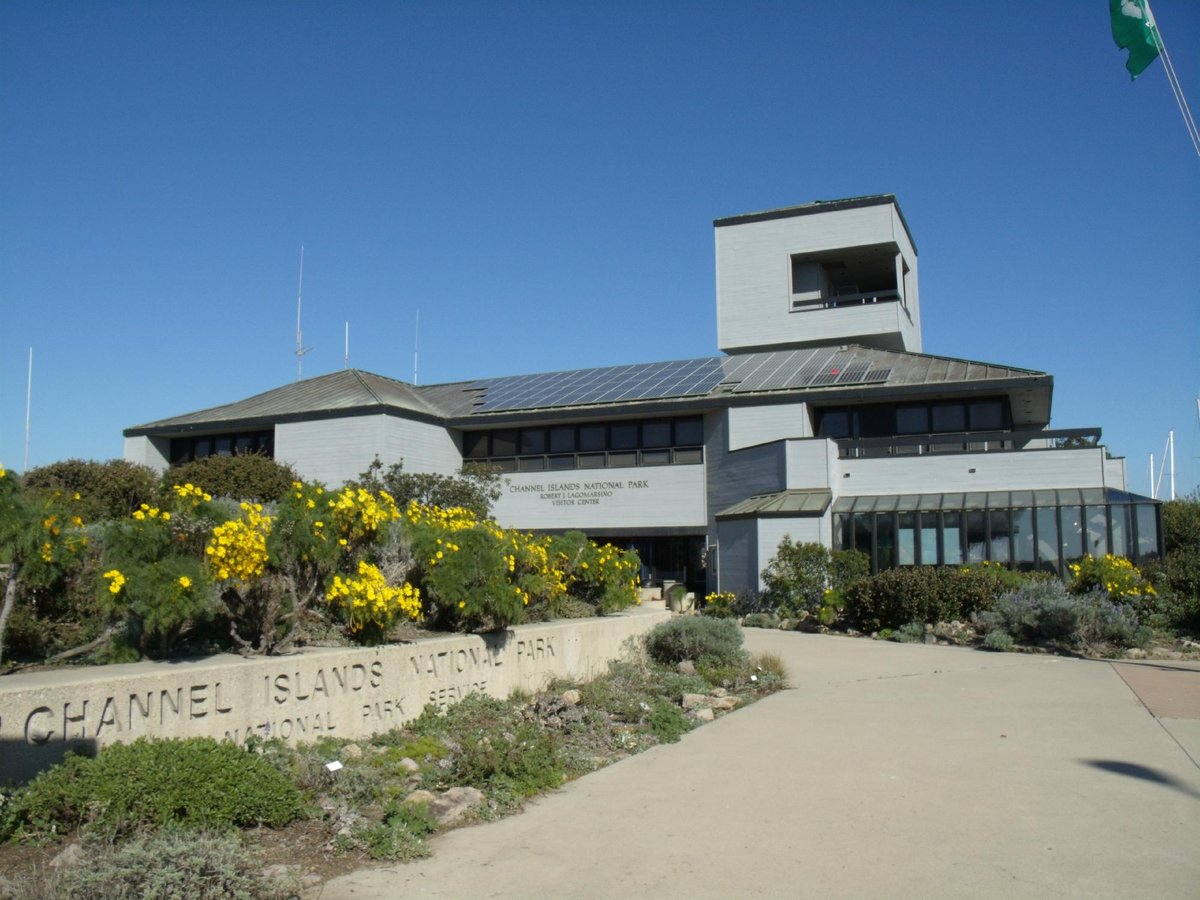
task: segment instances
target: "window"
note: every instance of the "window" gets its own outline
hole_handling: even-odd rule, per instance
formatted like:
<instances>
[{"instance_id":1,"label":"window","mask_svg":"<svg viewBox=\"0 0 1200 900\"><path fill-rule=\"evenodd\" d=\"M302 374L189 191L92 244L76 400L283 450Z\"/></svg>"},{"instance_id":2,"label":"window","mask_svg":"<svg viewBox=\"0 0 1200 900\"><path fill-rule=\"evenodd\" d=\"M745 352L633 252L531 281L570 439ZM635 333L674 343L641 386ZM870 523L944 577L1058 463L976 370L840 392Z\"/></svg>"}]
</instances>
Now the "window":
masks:
<instances>
[{"instance_id":1,"label":"window","mask_svg":"<svg viewBox=\"0 0 1200 900\"><path fill-rule=\"evenodd\" d=\"M931 431L935 433L956 432L965 432L967 428L967 418L966 407L961 403L938 403L931 408Z\"/></svg>"},{"instance_id":2,"label":"window","mask_svg":"<svg viewBox=\"0 0 1200 900\"><path fill-rule=\"evenodd\" d=\"M587 424L579 426L579 451L602 451L607 449L607 427L603 424Z\"/></svg>"},{"instance_id":3,"label":"window","mask_svg":"<svg viewBox=\"0 0 1200 900\"><path fill-rule=\"evenodd\" d=\"M486 458L489 454L489 449L488 432L465 432L463 436L464 450L464 456L473 459Z\"/></svg>"},{"instance_id":4,"label":"window","mask_svg":"<svg viewBox=\"0 0 1200 900\"><path fill-rule=\"evenodd\" d=\"M573 426L554 426L549 429L549 449L551 453L572 453L577 449L575 429Z\"/></svg>"},{"instance_id":5,"label":"window","mask_svg":"<svg viewBox=\"0 0 1200 900\"><path fill-rule=\"evenodd\" d=\"M240 432L171 438L168 453L172 466L215 455L226 456L260 454L273 458L273 431Z\"/></svg>"},{"instance_id":6,"label":"window","mask_svg":"<svg viewBox=\"0 0 1200 900\"><path fill-rule=\"evenodd\" d=\"M1006 426L1005 417L1005 406L1004 401L997 399L989 400L974 400L968 406L969 411L970 429L977 431L997 431L1004 430Z\"/></svg>"},{"instance_id":7,"label":"window","mask_svg":"<svg viewBox=\"0 0 1200 900\"><path fill-rule=\"evenodd\" d=\"M642 423L642 448L659 448L668 447L672 445L671 420L647 420Z\"/></svg>"},{"instance_id":8,"label":"window","mask_svg":"<svg viewBox=\"0 0 1200 900\"><path fill-rule=\"evenodd\" d=\"M675 446L697 446L702 445L704 441L702 417L694 417L675 419Z\"/></svg>"},{"instance_id":9,"label":"window","mask_svg":"<svg viewBox=\"0 0 1200 900\"><path fill-rule=\"evenodd\" d=\"M929 408L923 404L916 406L902 406L896 408L895 429L895 434L922 434L930 432L929 419Z\"/></svg>"},{"instance_id":10,"label":"window","mask_svg":"<svg viewBox=\"0 0 1200 900\"><path fill-rule=\"evenodd\" d=\"M637 449L639 445L638 426L637 422L618 422L611 425L610 440L610 448L617 451Z\"/></svg>"},{"instance_id":11,"label":"window","mask_svg":"<svg viewBox=\"0 0 1200 900\"><path fill-rule=\"evenodd\" d=\"M520 432L520 455L536 455L545 453L547 448L546 430L542 428L523 428Z\"/></svg>"}]
</instances>

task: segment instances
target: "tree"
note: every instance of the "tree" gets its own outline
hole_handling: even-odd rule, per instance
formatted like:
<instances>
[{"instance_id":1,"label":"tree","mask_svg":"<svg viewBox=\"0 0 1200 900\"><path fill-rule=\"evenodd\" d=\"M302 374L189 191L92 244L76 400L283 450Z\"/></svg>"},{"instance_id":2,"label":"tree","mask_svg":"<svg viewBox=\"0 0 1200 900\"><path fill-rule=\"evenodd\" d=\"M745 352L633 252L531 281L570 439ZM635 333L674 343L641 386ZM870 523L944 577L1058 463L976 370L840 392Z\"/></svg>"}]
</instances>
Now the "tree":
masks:
<instances>
[{"instance_id":1,"label":"tree","mask_svg":"<svg viewBox=\"0 0 1200 900\"><path fill-rule=\"evenodd\" d=\"M459 508L469 510L478 520L490 517L491 506L501 495L500 473L496 467L478 463L465 463L457 475L450 476L433 473L412 473L403 471L403 459L385 469L377 457L352 485L362 487L374 493L385 491L392 496L401 510L413 501L428 506L437 506L444 509Z\"/></svg>"}]
</instances>

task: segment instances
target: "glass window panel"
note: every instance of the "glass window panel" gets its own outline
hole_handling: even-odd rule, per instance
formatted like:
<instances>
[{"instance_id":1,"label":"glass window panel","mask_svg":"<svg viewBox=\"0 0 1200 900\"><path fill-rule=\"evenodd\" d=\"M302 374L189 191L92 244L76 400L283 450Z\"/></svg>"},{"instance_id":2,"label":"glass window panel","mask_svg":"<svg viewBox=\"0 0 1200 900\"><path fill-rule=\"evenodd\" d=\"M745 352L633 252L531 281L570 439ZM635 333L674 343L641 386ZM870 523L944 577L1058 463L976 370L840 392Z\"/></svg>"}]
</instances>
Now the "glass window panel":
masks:
<instances>
[{"instance_id":1,"label":"glass window panel","mask_svg":"<svg viewBox=\"0 0 1200 900\"><path fill-rule=\"evenodd\" d=\"M930 512L920 513L920 564L925 565L935 565L939 564L938 543L938 524L939 514Z\"/></svg>"},{"instance_id":2,"label":"glass window panel","mask_svg":"<svg viewBox=\"0 0 1200 900\"><path fill-rule=\"evenodd\" d=\"M546 453L546 430L542 428L523 428L520 432L520 453L524 455L531 455Z\"/></svg>"},{"instance_id":3,"label":"glass window panel","mask_svg":"<svg viewBox=\"0 0 1200 900\"><path fill-rule=\"evenodd\" d=\"M610 450L627 450L638 449L638 424L634 422L619 422L611 425Z\"/></svg>"},{"instance_id":4,"label":"glass window panel","mask_svg":"<svg viewBox=\"0 0 1200 900\"><path fill-rule=\"evenodd\" d=\"M933 406L931 412L931 431L936 432L959 432L966 431L967 425L966 409L964 403L940 403Z\"/></svg>"},{"instance_id":5,"label":"glass window panel","mask_svg":"<svg viewBox=\"0 0 1200 900\"><path fill-rule=\"evenodd\" d=\"M1021 568L1031 568L1035 560L1034 551L1033 509L1025 507L1012 510L1013 560Z\"/></svg>"},{"instance_id":6,"label":"glass window panel","mask_svg":"<svg viewBox=\"0 0 1200 900\"><path fill-rule=\"evenodd\" d=\"M661 450L643 450L641 461L643 465L667 465L671 463L671 452L668 448Z\"/></svg>"},{"instance_id":7,"label":"glass window panel","mask_svg":"<svg viewBox=\"0 0 1200 900\"><path fill-rule=\"evenodd\" d=\"M213 454L220 456L228 456L232 455L233 447L233 441L231 436L221 436L213 439Z\"/></svg>"},{"instance_id":8,"label":"glass window panel","mask_svg":"<svg viewBox=\"0 0 1200 900\"><path fill-rule=\"evenodd\" d=\"M670 420L649 420L642 423L642 447L647 448L654 448L669 447L672 442Z\"/></svg>"},{"instance_id":9,"label":"glass window panel","mask_svg":"<svg viewBox=\"0 0 1200 900\"><path fill-rule=\"evenodd\" d=\"M983 510L973 509L964 514L967 531L967 562L982 562L988 558L987 547L987 532L984 526L984 515Z\"/></svg>"},{"instance_id":10,"label":"glass window panel","mask_svg":"<svg viewBox=\"0 0 1200 900\"><path fill-rule=\"evenodd\" d=\"M853 530L854 548L866 553L871 557L873 566L875 565L873 548L874 544L873 537L873 516L869 514L856 514L851 517L853 521L852 526Z\"/></svg>"},{"instance_id":11,"label":"glass window panel","mask_svg":"<svg viewBox=\"0 0 1200 900\"><path fill-rule=\"evenodd\" d=\"M477 432L465 432L463 436L464 448L464 454L467 458L478 459L485 458L489 455L488 450L488 441L489 433L485 431L479 431Z\"/></svg>"},{"instance_id":12,"label":"glass window panel","mask_svg":"<svg viewBox=\"0 0 1200 900\"><path fill-rule=\"evenodd\" d=\"M1102 506L1090 506L1086 508L1087 540L1086 552L1098 557L1108 553L1107 524L1106 508Z\"/></svg>"},{"instance_id":13,"label":"glass window panel","mask_svg":"<svg viewBox=\"0 0 1200 900\"><path fill-rule=\"evenodd\" d=\"M695 446L702 445L704 441L703 432L703 417L691 417L675 419L675 446Z\"/></svg>"},{"instance_id":14,"label":"glass window panel","mask_svg":"<svg viewBox=\"0 0 1200 900\"><path fill-rule=\"evenodd\" d=\"M580 453L577 457L579 468L604 468L607 464L607 455L604 453Z\"/></svg>"},{"instance_id":15,"label":"glass window panel","mask_svg":"<svg viewBox=\"0 0 1200 900\"><path fill-rule=\"evenodd\" d=\"M565 470L575 468L576 464L576 457L572 454L549 457L549 468L552 470Z\"/></svg>"},{"instance_id":16,"label":"glass window panel","mask_svg":"<svg viewBox=\"0 0 1200 900\"><path fill-rule=\"evenodd\" d=\"M699 447L693 447L691 448L683 448L674 450L674 462L677 464L691 464L703 462L703 449Z\"/></svg>"},{"instance_id":17,"label":"glass window panel","mask_svg":"<svg viewBox=\"0 0 1200 900\"><path fill-rule=\"evenodd\" d=\"M962 523L963 513L956 511L948 511L943 513L943 564L948 565L959 565L964 562L962 546L963 536Z\"/></svg>"},{"instance_id":18,"label":"glass window panel","mask_svg":"<svg viewBox=\"0 0 1200 900\"><path fill-rule=\"evenodd\" d=\"M211 452L211 441L208 437L195 438L192 454L194 459L203 459L208 457Z\"/></svg>"},{"instance_id":19,"label":"glass window panel","mask_svg":"<svg viewBox=\"0 0 1200 900\"><path fill-rule=\"evenodd\" d=\"M852 516L845 514L835 514L834 519L834 525L833 529L835 550L847 550L853 548L853 527Z\"/></svg>"},{"instance_id":20,"label":"glass window panel","mask_svg":"<svg viewBox=\"0 0 1200 900\"><path fill-rule=\"evenodd\" d=\"M919 495L900 495L894 498L894 508L900 511L907 511L916 510L919 506Z\"/></svg>"},{"instance_id":21,"label":"glass window panel","mask_svg":"<svg viewBox=\"0 0 1200 900\"><path fill-rule=\"evenodd\" d=\"M191 457L192 443L189 439L182 439L176 438L170 440L170 462L173 465L189 461Z\"/></svg>"},{"instance_id":22,"label":"glass window panel","mask_svg":"<svg viewBox=\"0 0 1200 900\"><path fill-rule=\"evenodd\" d=\"M608 465L611 467L619 467L636 466L638 461L638 455L636 451L631 451L627 452L612 452L608 454Z\"/></svg>"},{"instance_id":23,"label":"glass window panel","mask_svg":"<svg viewBox=\"0 0 1200 900\"><path fill-rule=\"evenodd\" d=\"M1147 504L1136 504L1137 546L1137 554L1139 559L1158 554L1158 535L1157 518L1155 505Z\"/></svg>"},{"instance_id":24,"label":"glass window panel","mask_svg":"<svg viewBox=\"0 0 1200 900\"><path fill-rule=\"evenodd\" d=\"M1065 506L1060 509L1061 532L1061 550L1063 561L1069 562L1077 559L1084 555L1084 546L1083 509L1078 506Z\"/></svg>"},{"instance_id":25,"label":"glass window panel","mask_svg":"<svg viewBox=\"0 0 1200 900\"><path fill-rule=\"evenodd\" d=\"M1112 547L1110 552L1117 556L1127 557L1131 556L1132 530L1132 507L1128 504L1115 504L1110 507L1112 523Z\"/></svg>"},{"instance_id":26,"label":"glass window panel","mask_svg":"<svg viewBox=\"0 0 1200 900\"><path fill-rule=\"evenodd\" d=\"M894 520L892 514L877 514L875 518L876 540L876 557L878 568L882 570L896 568L896 551L895 528Z\"/></svg>"},{"instance_id":27,"label":"glass window panel","mask_svg":"<svg viewBox=\"0 0 1200 900\"><path fill-rule=\"evenodd\" d=\"M1003 401L999 399L991 400L974 400L969 405L969 418L971 430L996 431L1003 430L1005 422Z\"/></svg>"},{"instance_id":28,"label":"glass window panel","mask_svg":"<svg viewBox=\"0 0 1200 900\"><path fill-rule=\"evenodd\" d=\"M576 435L574 426L554 426L549 429L549 453L570 453L576 451Z\"/></svg>"},{"instance_id":29,"label":"glass window panel","mask_svg":"<svg viewBox=\"0 0 1200 900\"><path fill-rule=\"evenodd\" d=\"M492 432L491 441L491 456L511 456L517 453L517 429L500 429Z\"/></svg>"},{"instance_id":30,"label":"glass window panel","mask_svg":"<svg viewBox=\"0 0 1200 900\"><path fill-rule=\"evenodd\" d=\"M852 415L856 415L858 420L858 436L866 438L871 437L887 437L895 434L895 416L894 407L887 405L868 405L852 411Z\"/></svg>"},{"instance_id":31,"label":"glass window panel","mask_svg":"<svg viewBox=\"0 0 1200 900\"><path fill-rule=\"evenodd\" d=\"M929 409L925 404L906 406L897 406L895 413L895 434L921 434L929 432Z\"/></svg>"},{"instance_id":32,"label":"glass window panel","mask_svg":"<svg viewBox=\"0 0 1200 900\"><path fill-rule=\"evenodd\" d=\"M238 456L254 454L256 442L256 435L251 434L245 435L237 435L235 442L235 451Z\"/></svg>"},{"instance_id":33,"label":"glass window panel","mask_svg":"<svg viewBox=\"0 0 1200 900\"><path fill-rule=\"evenodd\" d=\"M541 456L532 456L520 459L519 462L518 470L523 472L534 471L542 471L545 467L545 457Z\"/></svg>"},{"instance_id":34,"label":"glass window panel","mask_svg":"<svg viewBox=\"0 0 1200 900\"><path fill-rule=\"evenodd\" d=\"M1046 571L1059 572L1059 563L1058 559L1060 546L1057 509L1050 507L1038 507L1036 513L1038 568Z\"/></svg>"},{"instance_id":35,"label":"glass window panel","mask_svg":"<svg viewBox=\"0 0 1200 900\"><path fill-rule=\"evenodd\" d=\"M989 535L988 548L988 559L1008 564L1011 558L1011 550L1010 543L1012 531L1012 522L1011 511L1006 509L989 510L987 515Z\"/></svg>"},{"instance_id":36,"label":"glass window panel","mask_svg":"<svg viewBox=\"0 0 1200 900\"><path fill-rule=\"evenodd\" d=\"M262 432L259 437L257 452L267 456L273 458L273 432Z\"/></svg>"},{"instance_id":37,"label":"glass window panel","mask_svg":"<svg viewBox=\"0 0 1200 900\"><path fill-rule=\"evenodd\" d=\"M850 415L848 410L826 410L822 412L819 434L825 437L834 439L851 437Z\"/></svg>"},{"instance_id":38,"label":"glass window panel","mask_svg":"<svg viewBox=\"0 0 1200 900\"><path fill-rule=\"evenodd\" d=\"M584 424L579 427L579 450L584 451L602 451L607 449L607 426L600 423Z\"/></svg>"},{"instance_id":39,"label":"glass window panel","mask_svg":"<svg viewBox=\"0 0 1200 900\"><path fill-rule=\"evenodd\" d=\"M911 512L898 514L899 528L896 543L898 565L903 566L911 566L916 564L915 540L916 514Z\"/></svg>"}]
</instances>

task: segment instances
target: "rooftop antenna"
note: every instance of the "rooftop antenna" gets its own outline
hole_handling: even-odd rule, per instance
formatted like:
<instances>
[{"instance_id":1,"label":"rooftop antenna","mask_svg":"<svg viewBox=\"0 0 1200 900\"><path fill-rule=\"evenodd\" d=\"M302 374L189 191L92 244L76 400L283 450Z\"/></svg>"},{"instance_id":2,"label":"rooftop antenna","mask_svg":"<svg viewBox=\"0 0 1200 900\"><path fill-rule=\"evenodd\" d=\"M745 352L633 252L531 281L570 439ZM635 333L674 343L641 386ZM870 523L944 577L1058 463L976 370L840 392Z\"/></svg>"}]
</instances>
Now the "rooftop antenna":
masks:
<instances>
[{"instance_id":1,"label":"rooftop antenna","mask_svg":"<svg viewBox=\"0 0 1200 900\"><path fill-rule=\"evenodd\" d=\"M33 348L29 347L29 354L27 384L27 398L25 424L24 457L24 462L22 472L27 472L29 467L30 429L31 394L33 363Z\"/></svg>"},{"instance_id":2,"label":"rooftop antenna","mask_svg":"<svg viewBox=\"0 0 1200 900\"><path fill-rule=\"evenodd\" d=\"M298 290L296 332L296 347L295 354L297 358L297 381L302 380L302 358L311 348L303 347L301 324L302 291L303 281L304 248L302 244L300 255L299 285Z\"/></svg>"},{"instance_id":3,"label":"rooftop antenna","mask_svg":"<svg viewBox=\"0 0 1200 900\"><path fill-rule=\"evenodd\" d=\"M345 325L344 352L344 368L349 369L349 324L346 320Z\"/></svg>"},{"instance_id":4,"label":"rooftop antenna","mask_svg":"<svg viewBox=\"0 0 1200 900\"><path fill-rule=\"evenodd\" d=\"M419 308L417 308L414 335L413 385L419 384L418 377L418 356L419 334Z\"/></svg>"}]
</instances>

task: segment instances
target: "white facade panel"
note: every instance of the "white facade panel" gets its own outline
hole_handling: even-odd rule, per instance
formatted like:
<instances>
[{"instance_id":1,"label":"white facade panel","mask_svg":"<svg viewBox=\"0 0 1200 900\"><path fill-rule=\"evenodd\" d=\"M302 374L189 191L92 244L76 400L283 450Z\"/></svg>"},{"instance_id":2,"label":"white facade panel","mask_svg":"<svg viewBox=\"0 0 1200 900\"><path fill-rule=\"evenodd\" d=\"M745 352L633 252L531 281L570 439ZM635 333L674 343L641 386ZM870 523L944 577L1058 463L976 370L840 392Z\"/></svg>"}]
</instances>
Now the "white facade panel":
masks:
<instances>
[{"instance_id":1,"label":"white facade panel","mask_svg":"<svg viewBox=\"0 0 1200 900\"><path fill-rule=\"evenodd\" d=\"M1124 491L1128 491L1126 459L1123 457L1107 458L1104 463L1105 473L1105 486Z\"/></svg>"},{"instance_id":2,"label":"white facade panel","mask_svg":"<svg viewBox=\"0 0 1200 900\"><path fill-rule=\"evenodd\" d=\"M728 414L728 450L734 451L783 439L810 437L812 433L811 423L805 403L784 404L729 408Z\"/></svg>"},{"instance_id":3,"label":"white facade panel","mask_svg":"<svg viewBox=\"0 0 1200 900\"><path fill-rule=\"evenodd\" d=\"M165 471L169 465L168 451L169 439L163 438L152 438L148 436L125 437L124 444L123 457L125 461L136 464L148 466L158 471Z\"/></svg>"},{"instance_id":4,"label":"white facade panel","mask_svg":"<svg viewBox=\"0 0 1200 900\"><path fill-rule=\"evenodd\" d=\"M704 527L707 521L705 503L705 467L701 464L509 474L503 477L503 493L492 508L496 521L507 527L535 530L578 530L588 532L610 529L690 527Z\"/></svg>"},{"instance_id":5,"label":"white facade panel","mask_svg":"<svg viewBox=\"0 0 1200 900\"><path fill-rule=\"evenodd\" d=\"M452 475L458 472L462 465L461 453L449 431L442 426L390 416L385 418L384 427L385 452L379 455L386 466L403 460L405 471Z\"/></svg>"},{"instance_id":6,"label":"white facade panel","mask_svg":"<svg viewBox=\"0 0 1200 900\"><path fill-rule=\"evenodd\" d=\"M786 443L786 489L797 489L831 488L833 479L837 469L837 448L835 442L822 438L805 440L791 440Z\"/></svg>"},{"instance_id":7,"label":"white facade panel","mask_svg":"<svg viewBox=\"0 0 1200 900\"><path fill-rule=\"evenodd\" d=\"M863 495L1100 487L1105 486L1104 451L1101 447L1075 450L1030 450L1007 452L973 453L866 459L839 459L840 477L835 478L835 496L854 496Z\"/></svg>"},{"instance_id":8,"label":"white facade panel","mask_svg":"<svg viewBox=\"0 0 1200 900\"><path fill-rule=\"evenodd\" d=\"M275 457L277 461L291 465L307 480L318 480L331 487L337 487L365 471L376 456L382 457L386 448L384 436L385 415L370 415L281 424L275 426Z\"/></svg>"},{"instance_id":9,"label":"white facade panel","mask_svg":"<svg viewBox=\"0 0 1200 900\"><path fill-rule=\"evenodd\" d=\"M729 409L706 416L705 430L708 508L711 528L717 513L753 495L781 490L785 487L786 463L783 441L779 441L727 453Z\"/></svg>"}]
</instances>

